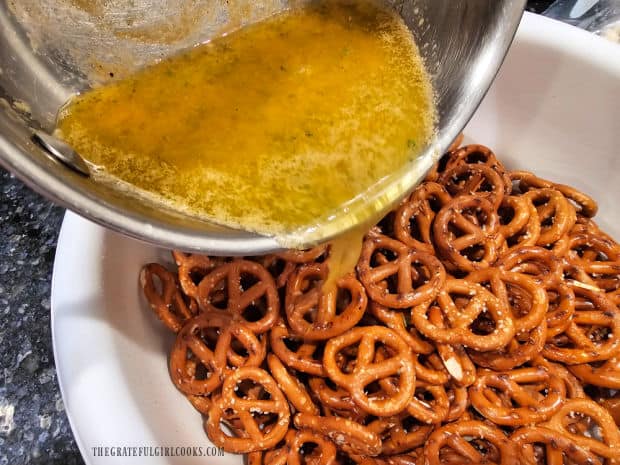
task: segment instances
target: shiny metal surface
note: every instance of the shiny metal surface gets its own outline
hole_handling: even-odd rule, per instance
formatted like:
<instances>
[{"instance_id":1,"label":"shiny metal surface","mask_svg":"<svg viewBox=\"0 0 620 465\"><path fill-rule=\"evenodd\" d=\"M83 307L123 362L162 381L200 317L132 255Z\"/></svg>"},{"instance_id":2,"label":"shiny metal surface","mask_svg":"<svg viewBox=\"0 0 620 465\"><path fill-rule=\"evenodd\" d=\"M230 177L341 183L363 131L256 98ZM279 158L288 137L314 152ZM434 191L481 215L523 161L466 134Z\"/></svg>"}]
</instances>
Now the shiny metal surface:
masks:
<instances>
[{"instance_id":1,"label":"shiny metal surface","mask_svg":"<svg viewBox=\"0 0 620 465\"><path fill-rule=\"evenodd\" d=\"M31 139L35 130L42 129L49 132L53 129L56 112L72 94L193 45L242 24L260 19L293 4L284 0L249 1L201 0L0 0L0 163L36 190L57 202L96 222L133 237L162 246L219 254L251 255L280 249L275 239L227 228L183 215L94 181L50 157ZM469 120L491 83L511 42L523 12L525 0L395 0L389 2L401 15L414 34L433 79L439 112L438 137L406 175L393 182L390 199L395 201L418 181Z\"/></svg>"},{"instance_id":2,"label":"shiny metal surface","mask_svg":"<svg viewBox=\"0 0 620 465\"><path fill-rule=\"evenodd\" d=\"M40 130L36 130L33 136L34 140L40 144L50 155L58 159L69 167L86 176L90 176L90 171L87 164L81 156L75 152L73 148L61 140Z\"/></svg>"}]
</instances>

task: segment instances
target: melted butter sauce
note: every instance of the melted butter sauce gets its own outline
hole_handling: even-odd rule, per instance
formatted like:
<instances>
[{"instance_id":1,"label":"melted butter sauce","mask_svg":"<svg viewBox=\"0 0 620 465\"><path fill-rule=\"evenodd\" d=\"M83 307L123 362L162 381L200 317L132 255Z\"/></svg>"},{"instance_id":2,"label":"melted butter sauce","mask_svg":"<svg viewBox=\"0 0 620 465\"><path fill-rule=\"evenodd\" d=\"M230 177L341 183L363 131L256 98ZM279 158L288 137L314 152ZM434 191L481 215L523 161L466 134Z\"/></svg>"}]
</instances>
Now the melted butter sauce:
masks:
<instances>
[{"instance_id":1,"label":"melted butter sauce","mask_svg":"<svg viewBox=\"0 0 620 465\"><path fill-rule=\"evenodd\" d=\"M368 1L327 1L316 2L243 28L145 69L133 76L77 96L60 112L57 132L96 168L99 178L133 186L136 193L146 193L169 206L225 225L282 237L309 224L320 225L323 219L346 214L341 206L414 159L432 136L435 116L431 85L411 34L398 16ZM368 203L364 208L377 212L385 206Z\"/></svg>"},{"instance_id":2,"label":"melted butter sauce","mask_svg":"<svg viewBox=\"0 0 620 465\"><path fill-rule=\"evenodd\" d=\"M364 225L355 228L337 237L330 242L330 252L327 264L328 270L328 275L322 286L323 295L336 290L338 280L350 273L355 272L355 268L360 258L364 236L368 232L368 228Z\"/></svg>"}]
</instances>

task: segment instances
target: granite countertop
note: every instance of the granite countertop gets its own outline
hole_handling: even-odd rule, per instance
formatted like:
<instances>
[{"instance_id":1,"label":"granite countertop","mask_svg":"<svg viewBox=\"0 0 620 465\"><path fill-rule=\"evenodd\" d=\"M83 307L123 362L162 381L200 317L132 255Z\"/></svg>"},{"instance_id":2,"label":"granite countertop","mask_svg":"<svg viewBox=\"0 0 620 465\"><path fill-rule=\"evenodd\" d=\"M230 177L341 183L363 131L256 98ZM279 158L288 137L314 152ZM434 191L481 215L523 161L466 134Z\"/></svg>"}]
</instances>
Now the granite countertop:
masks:
<instances>
[{"instance_id":1,"label":"granite countertop","mask_svg":"<svg viewBox=\"0 0 620 465\"><path fill-rule=\"evenodd\" d=\"M50 282L57 238L64 212L62 208L53 205L29 189L4 170L0 169L0 274L0 345L3 349L0 354L0 464L78 464L83 463L69 427L57 382L52 350L50 322Z\"/></svg>"},{"instance_id":2,"label":"granite countertop","mask_svg":"<svg viewBox=\"0 0 620 465\"><path fill-rule=\"evenodd\" d=\"M65 209L53 205L0 168L0 316L0 345L3 349L0 354L0 465L42 464L69 465L84 463L72 435L59 391L54 364L50 324L50 287L56 242ZM539 12L550 4L549 0L528 1L528 9Z\"/></svg>"}]
</instances>

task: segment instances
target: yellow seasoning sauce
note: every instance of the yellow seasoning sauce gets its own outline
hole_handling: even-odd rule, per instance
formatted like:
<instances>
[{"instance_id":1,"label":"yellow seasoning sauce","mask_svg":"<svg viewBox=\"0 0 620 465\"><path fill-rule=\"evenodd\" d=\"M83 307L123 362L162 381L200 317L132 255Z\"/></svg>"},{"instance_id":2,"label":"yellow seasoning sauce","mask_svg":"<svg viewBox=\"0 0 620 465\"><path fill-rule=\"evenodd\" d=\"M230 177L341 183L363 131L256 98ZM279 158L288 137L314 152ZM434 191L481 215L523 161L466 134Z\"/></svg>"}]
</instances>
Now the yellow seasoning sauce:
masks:
<instances>
[{"instance_id":1,"label":"yellow seasoning sauce","mask_svg":"<svg viewBox=\"0 0 620 465\"><path fill-rule=\"evenodd\" d=\"M72 99L59 114L58 134L94 165L99 179L122 182L175 208L225 225L278 236L329 220L343 205L413 160L432 137L435 115L431 85L411 33L397 15L370 1L319 1L235 31L145 69L131 77L85 93Z\"/></svg>"}]
</instances>

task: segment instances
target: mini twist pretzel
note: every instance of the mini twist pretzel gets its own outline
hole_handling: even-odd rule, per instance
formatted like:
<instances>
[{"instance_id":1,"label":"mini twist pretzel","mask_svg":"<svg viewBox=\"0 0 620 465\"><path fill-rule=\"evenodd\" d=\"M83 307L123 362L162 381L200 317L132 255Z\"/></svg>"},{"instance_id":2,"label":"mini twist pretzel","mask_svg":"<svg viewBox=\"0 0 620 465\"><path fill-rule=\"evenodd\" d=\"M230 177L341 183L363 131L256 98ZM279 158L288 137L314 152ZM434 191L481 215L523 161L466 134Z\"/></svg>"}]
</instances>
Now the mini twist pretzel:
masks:
<instances>
[{"instance_id":1,"label":"mini twist pretzel","mask_svg":"<svg viewBox=\"0 0 620 465\"><path fill-rule=\"evenodd\" d=\"M616 355L620 350L620 310L608 299L604 293L581 287L573 286L573 290L577 298L584 299L591 310L576 310L573 319L565 332L547 341L542 353L546 358L570 365L574 365L606 360Z\"/></svg>"},{"instance_id":2,"label":"mini twist pretzel","mask_svg":"<svg viewBox=\"0 0 620 465\"><path fill-rule=\"evenodd\" d=\"M435 218L433 229L435 244L438 254L444 259L444 263L451 269L466 271L471 271L488 267L496 260L503 236L499 235L499 217L491 202L482 197L466 195L457 197L443 207ZM454 231L459 231L459 235L455 235Z\"/></svg>"},{"instance_id":3,"label":"mini twist pretzel","mask_svg":"<svg viewBox=\"0 0 620 465\"><path fill-rule=\"evenodd\" d=\"M415 371L412 353L410 347L393 331L387 328L379 326L371 326L354 328L343 334L328 341L325 347L323 362L324 367L329 377L338 385L349 391L355 403L370 413L377 416L392 416L402 411L413 395L415 387ZM373 382L392 376L398 376L398 382L394 393L384 398L372 398L365 391L366 386ZM358 343L359 345L354 367L351 372L344 373L336 362L339 351ZM381 343L392 351L392 357L375 362L375 347L376 343Z\"/></svg>"},{"instance_id":4,"label":"mini twist pretzel","mask_svg":"<svg viewBox=\"0 0 620 465\"><path fill-rule=\"evenodd\" d=\"M412 320L417 329L425 336L439 343L454 344L461 344L469 348L482 351L496 350L505 346L515 334L515 325L509 313L497 298L481 285L463 280L449 279L436 298L436 304L441 310L444 317L443 325L435 325L428 319L428 312L434 304L423 304L412 309ZM489 317L494 327L485 334L476 334L472 326L483 313Z\"/></svg>"},{"instance_id":5,"label":"mini twist pretzel","mask_svg":"<svg viewBox=\"0 0 620 465\"><path fill-rule=\"evenodd\" d=\"M599 456L613 460L620 460L620 433L613 419L609 413L595 402L587 399L571 399L566 402L544 426L561 433L568 437L573 443ZM598 426L598 438L593 438L588 435L580 434L574 432L571 427L572 424L579 420L579 417L590 417Z\"/></svg>"},{"instance_id":6,"label":"mini twist pretzel","mask_svg":"<svg viewBox=\"0 0 620 465\"><path fill-rule=\"evenodd\" d=\"M492 168L483 164L474 164L462 163L446 170L440 177L438 182L443 185L450 194L455 197L461 195L474 195L489 200L495 209L499 207L506 193L509 193L509 186L507 186L499 173Z\"/></svg>"},{"instance_id":7,"label":"mini twist pretzel","mask_svg":"<svg viewBox=\"0 0 620 465\"><path fill-rule=\"evenodd\" d=\"M257 262L261 265L271 274L278 289L283 288L287 283L289 278L296 269L298 265L292 262L286 261L279 257L273 254L259 257L250 257L249 259ZM284 453L283 457L287 457Z\"/></svg>"},{"instance_id":8,"label":"mini twist pretzel","mask_svg":"<svg viewBox=\"0 0 620 465\"><path fill-rule=\"evenodd\" d=\"M462 418L469 406L469 395L466 387L454 386L449 386L447 391L450 407L447 415L444 420L446 423L455 421Z\"/></svg>"},{"instance_id":9,"label":"mini twist pretzel","mask_svg":"<svg viewBox=\"0 0 620 465\"><path fill-rule=\"evenodd\" d=\"M470 144L456 149L450 153L446 165L446 169L450 169L458 165L465 164L482 164L493 169L499 173L503 179L507 180L507 185L511 184L510 179L507 175L504 167L491 149L485 146L477 144Z\"/></svg>"},{"instance_id":10,"label":"mini twist pretzel","mask_svg":"<svg viewBox=\"0 0 620 465\"><path fill-rule=\"evenodd\" d=\"M560 191L564 196L572 201L576 207L578 214L591 218L595 216L598 210L597 202L586 194L570 186L554 183L553 186L556 190Z\"/></svg>"},{"instance_id":11,"label":"mini twist pretzel","mask_svg":"<svg viewBox=\"0 0 620 465\"><path fill-rule=\"evenodd\" d=\"M178 277L180 285L186 295L194 300L198 300L198 289L197 284L216 267L225 261L219 258L212 258L206 255L196 254L187 254L176 250L172 252L172 256L178 268Z\"/></svg>"},{"instance_id":12,"label":"mini twist pretzel","mask_svg":"<svg viewBox=\"0 0 620 465\"><path fill-rule=\"evenodd\" d=\"M542 351L546 341L547 327L546 321L544 320L536 327L529 331L516 335L505 347L499 350L483 352L475 351L469 351L470 358L479 366L497 371L509 371L516 367L535 359Z\"/></svg>"},{"instance_id":13,"label":"mini twist pretzel","mask_svg":"<svg viewBox=\"0 0 620 465\"><path fill-rule=\"evenodd\" d=\"M575 295L571 287L563 282L557 282L546 287L549 302L549 306L546 317L547 325L547 338L552 338L564 332L571 323L575 310Z\"/></svg>"},{"instance_id":14,"label":"mini twist pretzel","mask_svg":"<svg viewBox=\"0 0 620 465\"><path fill-rule=\"evenodd\" d=\"M268 331L276 322L279 316L279 300L274 280L267 270L260 264L246 260L236 259L231 262L225 263L219 266L202 279L198 287L198 302L201 310L211 312L225 311L232 315L234 320L243 322L252 331L258 334ZM263 314L256 320L253 314L250 319L244 315L258 305L264 299L264 309L260 309ZM226 293L226 299L220 303L222 291ZM251 285L246 286L245 280L250 280Z\"/></svg>"},{"instance_id":15,"label":"mini twist pretzel","mask_svg":"<svg viewBox=\"0 0 620 465\"><path fill-rule=\"evenodd\" d=\"M541 226L541 231L537 245L544 246L551 244L555 242L570 231L576 221L576 213L574 208L562 194L557 190L549 188L529 190L523 195L531 201L536 206Z\"/></svg>"},{"instance_id":16,"label":"mini twist pretzel","mask_svg":"<svg viewBox=\"0 0 620 465\"><path fill-rule=\"evenodd\" d=\"M500 429L479 421L472 420L450 423L435 430L428 439L424 450L425 464L430 465L441 465L445 463L451 463L463 465L488 464L501 465L518 465L518 455L514 443L510 441ZM443 459L448 457L452 458L450 462Z\"/></svg>"},{"instance_id":17,"label":"mini twist pretzel","mask_svg":"<svg viewBox=\"0 0 620 465\"><path fill-rule=\"evenodd\" d=\"M319 434L309 429L303 429L296 431L290 429L291 436L287 435L287 444L289 451L286 465L301 465L304 463L315 465L333 465L336 461L336 455L337 451L334 443L321 434ZM303 447L307 444L313 444L317 446L310 454L302 455Z\"/></svg>"},{"instance_id":18,"label":"mini twist pretzel","mask_svg":"<svg viewBox=\"0 0 620 465\"><path fill-rule=\"evenodd\" d=\"M543 287L551 286L561 280L563 271L562 262L550 251L541 247L531 246L519 246L510 250L499 258L496 265L500 269L528 275Z\"/></svg>"},{"instance_id":19,"label":"mini twist pretzel","mask_svg":"<svg viewBox=\"0 0 620 465\"><path fill-rule=\"evenodd\" d=\"M175 275L162 266L156 263L152 263L144 266L140 273L140 284L151 309L164 324L167 327L175 333L179 331L185 322L193 316L197 310L194 306L187 304L178 288ZM161 292L159 292L154 280L155 276L161 284Z\"/></svg>"},{"instance_id":20,"label":"mini twist pretzel","mask_svg":"<svg viewBox=\"0 0 620 465\"><path fill-rule=\"evenodd\" d=\"M419 354L414 358L415 362L416 378L427 383L435 385L442 385L447 384L450 380L450 375L445 366L443 361L438 354L436 352L429 354Z\"/></svg>"},{"instance_id":21,"label":"mini twist pretzel","mask_svg":"<svg viewBox=\"0 0 620 465\"><path fill-rule=\"evenodd\" d=\"M421 338L415 329L408 327L405 314L400 310L390 309L378 303L371 302L367 311L379 321L389 328L396 332L399 336L405 340L416 354L431 354L434 350L434 346Z\"/></svg>"},{"instance_id":22,"label":"mini twist pretzel","mask_svg":"<svg viewBox=\"0 0 620 465\"><path fill-rule=\"evenodd\" d=\"M508 247L525 246L535 246L539 238L541 227L536 208L529 199L522 196L505 196L499 210L500 224L499 233L506 238Z\"/></svg>"},{"instance_id":23,"label":"mini twist pretzel","mask_svg":"<svg viewBox=\"0 0 620 465\"><path fill-rule=\"evenodd\" d=\"M219 313L202 313L187 322L177 336L170 358L170 371L171 377L177 387L186 394L199 395L206 395L219 387L225 374L229 371L226 367L258 366L263 362L266 352L266 343L262 341L244 325L233 322L229 316ZM213 350L203 335L205 331L213 328L219 330L219 334ZM233 339L239 342L248 356L237 355L233 349ZM203 367L207 372L204 377L199 377L198 365Z\"/></svg>"},{"instance_id":24,"label":"mini twist pretzel","mask_svg":"<svg viewBox=\"0 0 620 465\"><path fill-rule=\"evenodd\" d=\"M309 386L312 392L318 399L321 404L337 412L341 413L347 411L352 413L354 417L360 417L364 415L364 413L353 400L349 392L343 388L337 386L333 389L329 386L324 378L314 377L309 380Z\"/></svg>"},{"instance_id":25,"label":"mini twist pretzel","mask_svg":"<svg viewBox=\"0 0 620 465\"><path fill-rule=\"evenodd\" d=\"M410 249L400 242L383 235L371 233L364 242L360 259L357 266L358 274L368 294L374 301L391 308L407 308L433 298L439 290L445 279L445 270L437 258L429 254ZM394 260L386 260L386 252L395 256ZM387 282L393 282L394 286L390 286Z\"/></svg>"},{"instance_id":26,"label":"mini twist pretzel","mask_svg":"<svg viewBox=\"0 0 620 465\"><path fill-rule=\"evenodd\" d=\"M236 437L240 437L244 436L244 426L242 421L235 411L231 409L227 409L222 416L221 423L227 427ZM257 400L265 396L265 392L260 386L253 386L249 387L241 382L242 386L238 386L237 395L249 399ZM260 428L271 428L270 424L272 420L271 413L266 413L252 412L256 414L255 419ZM216 392L211 395L212 401L208 409L210 409L214 402L218 402L221 397L221 392ZM206 412L205 417L209 416L209 411ZM276 447L281 445L280 442Z\"/></svg>"},{"instance_id":27,"label":"mini twist pretzel","mask_svg":"<svg viewBox=\"0 0 620 465\"><path fill-rule=\"evenodd\" d=\"M257 367L242 367L232 372L230 376L226 378L222 386L221 396L211 405L208 418L205 422L205 429L210 440L216 445L231 453L245 453L268 449L275 446L287 434L290 417L290 413L287 400L267 372ZM238 396L236 389L239 383L245 380L252 381L262 388L269 396L269 400L243 398ZM233 410L238 417L243 428L243 434L239 437L234 437L227 434L221 428L222 418L226 410ZM260 428L252 414L263 414L267 413L277 415L277 420L267 428Z\"/></svg>"},{"instance_id":28,"label":"mini twist pretzel","mask_svg":"<svg viewBox=\"0 0 620 465\"><path fill-rule=\"evenodd\" d=\"M286 366L305 373L316 376L326 376L321 360L316 357L317 352L319 348L317 344L306 342L298 337L291 335L288 329L284 323L280 322L271 329L270 334L270 341L271 349ZM295 348L289 347L288 343L296 346Z\"/></svg>"},{"instance_id":29,"label":"mini twist pretzel","mask_svg":"<svg viewBox=\"0 0 620 465\"><path fill-rule=\"evenodd\" d=\"M615 275L620 274L620 246L611 240L601 235L597 235L589 233L583 233L569 236L568 241L568 250L566 254L566 260L591 275Z\"/></svg>"},{"instance_id":30,"label":"mini twist pretzel","mask_svg":"<svg viewBox=\"0 0 620 465\"><path fill-rule=\"evenodd\" d=\"M543 445L545 462L548 465L564 465L566 458L571 464L578 465L600 465L601 463L596 456L574 442L566 436L548 428L541 426L532 426L522 428L516 431L511 435L510 440L515 442L520 453L520 460L523 465L537 465L540 463L533 445Z\"/></svg>"},{"instance_id":31,"label":"mini twist pretzel","mask_svg":"<svg viewBox=\"0 0 620 465\"><path fill-rule=\"evenodd\" d=\"M351 274L339 279L333 288L328 289L324 286L315 286L308 287L313 279L320 283L326 281L328 274L328 263L314 263L300 267L297 272L292 275L286 288L285 309L289 325L296 335L300 336L307 340L321 340L328 339L343 333L357 324L363 316L367 305L366 293L361 283ZM343 306L338 296L344 292L348 294L347 305Z\"/></svg>"},{"instance_id":32,"label":"mini twist pretzel","mask_svg":"<svg viewBox=\"0 0 620 465\"><path fill-rule=\"evenodd\" d=\"M595 221L588 217L587 217L580 214L577 216L577 220L574 226L570 231L570 235L585 233L589 233L597 235L602 235L609 240L613 240L610 235L601 230Z\"/></svg>"},{"instance_id":33,"label":"mini twist pretzel","mask_svg":"<svg viewBox=\"0 0 620 465\"><path fill-rule=\"evenodd\" d=\"M211 401L210 397L206 396L192 395L186 395L187 398L194 408L203 415L207 416L211 405Z\"/></svg>"},{"instance_id":34,"label":"mini twist pretzel","mask_svg":"<svg viewBox=\"0 0 620 465\"><path fill-rule=\"evenodd\" d=\"M379 436L382 440L382 455L392 455L399 454L410 451L423 445L426 439L433 429L431 425L423 425L416 421L406 413L403 413L393 417L379 418L368 425L368 428Z\"/></svg>"},{"instance_id":35,"label":"mini twist pretzel","mask_svg":"<svg viewBox=\"0 0 620 465\"><path fill-rule=\"evenodd\" d=\"M439 424L445 419L449 412L450 408L450 404L448 396L443 385L433 385L417 379L414 394L405 410L414 418L426 424ZM391 396L397 393L397 388L391 379L381 379L379 384L383 391Z\"/></svg>"},{"instance_id":36,"label":"mini twist pretzel","mask_svg":"<svg viewBox=\"0 0 620 465\"><path fill-rule=\"evenodd\" d=\"M517 334L529 331L539 326L541 322L545 319L548 306L547 294L544 289L537 285L536 281L524 274L507 271L500 268L489 268L473 272L467 276L467 280L478 283L489 283L491 291L511 312ZM527 308L519 308L525 303Z\"/></svg>"},{"instance_id":37,"label":"mini twist pretzel","mask_svg":"<svg viewBox=\"0 0 620 465\"><path fill-rule=\"evenodd\" d=\"M289 450L287 445L273 449L262 451L250 452L247 456L247 465L287 465L288 455Z\"/></svg>"},{"instance_id":38,"label":"mini twist pretzel","mask_svg":"<svg viewBox=\"0 0 620 465\"><path fill-rule=\"evenodd\" d=\"M617 303L620 295L620 272L612 275L593 275L595 282L598 288L605 291L610 299Z\"/></svg>"},{"instance_id":39,"label":"mini twist pretzel","mask_svg":"<svg viewBox=\"0 0 620 465\"><path fill-rule=\"evenodd\" d=\"M435 163L427 173L423 183L435 182L438 181L441 174L445 171L446 165L450 156L452 155L453 151L451 148L446 153L441 156L439 160Z\"/></svg>"},{"instance_id":40,"label":"mini twist pretzel","mask_svg":"<svg viewBox=\"0 0 620 465\"><path fill-rule=\"evenodd\" d=\"M358 423L363 425L367 424L370 417L370 415L362 409L356 405L353 409L347 410L341 410L333 409L324 405L322 407L323 415L326 417L334 417L347 419Z\"/></svg>"},{"instance_id":41,"label":"mini twist pretzel","mask_svg":"<svg viewBox=\"0 0 620 465\"><path fill-rule=\"evenodd\" d=\"M583 382L592 385L612 389L620 390L620 356L615 356L600 364L587 364L571 365L567 369Z\"/></svg>"},{"instance_id":42,"label":"mini twist pretzel","mask_svg":"<svg viewBox=\"0 0 620 465\"><path fill-rule=\"evenodd\" d=\"M417 380L414 395L407 407L407 412L413 417L427 424L440 424L448 416L450 409L450 402L444 386L440 385L433 385ZM430 395L433 400L427 400Z\"/></svg>"},{"instance_id":43,"label":"mini twist pretzel","mask_svg":"<svg viewBox=\"0 0 620 465\"><path fill-rule=\"evenodd\" d=\"M324 417L306 414L307 413L297 413L294 418L294 423L297 428L302 429L308 429L329 438L335 443L337 447L350 451L352 453L367 456L376 456L380 454L382 449L382 443L380 437L365 426L354 421L338 417Z\"/></svg>"},{"instance_id":44,"label":"mini twist pretzel","mask_svg":"<svg viewBox=\"0 0 620 465\"><path fill-rule=\"evenodd\" d=\"M518 179L521 189L525 191L534 188L552 188L562 193L567 198L574 202L578 213L587 217L593 217L597 214L598 207L597 203L592 198L585 194L570 186L551 182L538 177L531 173L525 171L511 172L512 179Z\"/></svg>"},{"instance_id":45,"label":"mini twist pretzel","mask_svg":"<svg viewBox=\"0 0 620 465\"><path fill-rule=\"evenodd\" d=\"M435 183L427 182L417 187L410 197L409 200L402 204L395 214L393 227L396 238L413 249L432 254L434 250L432 238L432 223L438 210L451 200L451 196L442 185Z\"/></svg>"},{"instance_id":46,"label":"mini twist pretzel","mask_svg":"<svg viewBox=\"0 0 620 465\"><path fill-rule=\"evenodd\" d=\"M604 408L612 417L617 425L620 425L620 398L617 394L613 397L597 397L596 402Z\"/></svg>"},{"instance_id":47,"label":"mini twist pretzel","mask_svg":"<svg viewBox=\"0 0 620 465\"><path fill-rule=\"evenodd\" d=\"M207 327L211 327L211 323L199 316L196 320L190 320L178 334L170 356L169 367L171 378L177 388L186 394L195 395L206 395L219 387L222 381L223 374L220 366L216 364L213 351L201 337L201 324ZM205 375L201 377L200 371L206 371ZM227 325L229 321L224 321L221 326Z\"/></svg>"},{"instance_id":48,"label":"mini twist pretzel","mask_svg":"<svg viewBox=\"0 0 620 465\"><path fill-rule=\"evenodd\" d=\"M447 371L459 386L467 386L473 384L476 378L476 368L462 346L460 345L454 345L437 343L436 346L437 351ZM430 309L428 316L431 323L445 329L440 309L437 306Z\"/></svg>"},{"instance_id":49,"label":"mini twist pretzel","mask_svg":"<svg viewBox=\"0 0 620 465\"><path fill-rule=\"evenodd\" d=\"M424 465L423 447L419 447L413 450L406 453L388 456L384 457L382 461L377 463L380 465Z\"/></svg>"},{"instance_id":50,"label":"mini twist pretzel","mask_svg":"<svg viewBox=\"0 0 620 465\"><path fill-rule=\"evenodd\" d=\"M267 355L267 362L271 375L276 381L278 386L298 412L302 412L317 415L319 414L319 410L312 400L306 389L298 379L293 377L279 359L273 354Z\"/></svg>"},{"instance_id":51,"label":"mini twist pretzel","mask_svg":"<svg viewBox=\"0 0 620 465\"><path fill-rule=\"evenodd\" d=\"M550 361L541 356L537 356L532 362L533 365L538 366L543 366L550 372L564 381L566 389L566 398L568 399L585 397L585 393L582 385L576 377L566 368L562 365Z\"/></svg>"},{"instance_id":52,"label":"mini twist pretzel","mask_svg":"<svg viewBox=\"0 0 620 465\"><path fill-rule=\"evenodd\" d=\"M234 369L243 366L259 366L264 361L266 354L267 338L253 333L244 323L238 323L233 320L227 326L220 330L214 353L214 358L216 365L222 367L225 376L229 368ZM211 318L210 314L206 313L204 318ZM215 315L213 319L218 319Z\"/></svg>"},{"instance_id":53,"label":"mini twist pretzel","mask_svg":"<svg viewBox=\"0 0 620 465\"><path fill-rule=\"evenodd\" d=\"M588 289L592 291L604 293L606 291L600 288L595 280L587 273L582 269L565 261L564 270L564 282L574 288L579 288ZM575 298L575 308L579 307L579 299Z\"/></svg>"},{"instance_id":54,"label":"mini twist pretzel","mask_svg":"<svg viewBox=\"0 0 620 465\"><path fill-rule=\"evenodd\" d=\"M322 245L306 250L289 250L282 252L261 257L254 257L260 263L273 275L277 288L281 288L285 286L290 276L300 264L312 263L318 260L327 253L328 245Z\"/></svg>"},{"instance_id":55,"label":"mini twist pretzel","mask_svg":"<svg viewBox=\"0 0 620 465\"><path fill-rule=\"evenodd\" d=\"M565 383L543 367L522 368L507 372L499 373L492 372L481 374L473 385L468 389L472 405L480 414L497 424L511 426L521 426L539 423L548 419L560 408L565 398Z\"/></svg>"}]
</instances>

